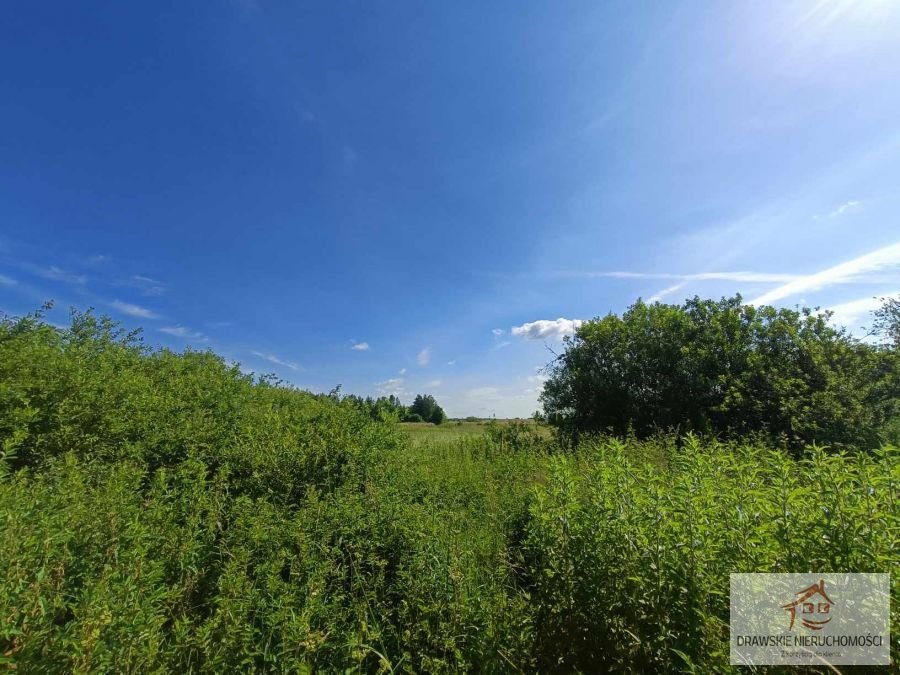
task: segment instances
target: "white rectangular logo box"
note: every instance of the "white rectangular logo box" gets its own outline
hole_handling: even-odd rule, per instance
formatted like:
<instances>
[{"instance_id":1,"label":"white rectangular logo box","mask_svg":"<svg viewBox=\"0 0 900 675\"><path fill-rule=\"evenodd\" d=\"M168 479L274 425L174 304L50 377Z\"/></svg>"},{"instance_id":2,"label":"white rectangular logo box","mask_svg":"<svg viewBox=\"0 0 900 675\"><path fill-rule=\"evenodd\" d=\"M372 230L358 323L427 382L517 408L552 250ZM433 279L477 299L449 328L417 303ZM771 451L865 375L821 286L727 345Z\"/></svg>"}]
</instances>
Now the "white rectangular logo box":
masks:
<instances>
[{"instance_id":1,"label":"white rectangular logo box","mask_svg":"<svg viewBox=\"0 0 900 675\"><path fill-rule=\"evenodd\" d=\"M888 665L890 661L890 575L871 573L774 573L770 574L730 574L730 662L734 665Z\"/></svg>"}]
</instances>

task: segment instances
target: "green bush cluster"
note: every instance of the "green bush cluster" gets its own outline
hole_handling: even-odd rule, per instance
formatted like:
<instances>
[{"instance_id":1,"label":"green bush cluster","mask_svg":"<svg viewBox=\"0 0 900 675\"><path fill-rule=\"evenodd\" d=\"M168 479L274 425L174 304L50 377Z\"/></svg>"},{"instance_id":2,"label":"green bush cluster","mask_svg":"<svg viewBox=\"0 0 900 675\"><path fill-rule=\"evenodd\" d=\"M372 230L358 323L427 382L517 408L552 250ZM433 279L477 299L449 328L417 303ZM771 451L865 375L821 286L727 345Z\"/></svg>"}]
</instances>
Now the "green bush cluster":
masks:
<instances>
[{"instance_id":1,"label":"green bush cluster","mask_svg":"<svg viewBox=\"0 0 900 675\"><path fill-rule=\"evenodd\" d=\"M900 353L893 344L878 345L858 340L831 325L829 313L748 305L738 296L714 301L695 297L680 305L634 303L620 317L612 314L583 323L550 367L541 398L547 419L570 438L597 432L630 433L646 438L662 430L715 434L732 438L765 432L772 442L799 450L810 444L866 448L887 440L897 441L895 421L900 415Z\"/></svg>"},{"instance_id":2,"label":"green bush cluster","mask_svg":"<svg viewBox=\"0 0 900 675\"><path fill-rule=\"evenodd\" d=\"M612 670L635 672L727 671L727 575L729 571L884 571L896 565L898 529L898 452L891 448L857 456L812 451L801 462L763 446L690 441L683 449L672 439L585 442L576 452L562 454L532 425L487 426L483 435L412 444L393 421L381 421L338 395L317 396L249 377L210 353L152 351L105 319L76 313L71 328L58 330L33 317L0 322L0 665L26 672L558 672Z\"/></svg>"}]
</instances>

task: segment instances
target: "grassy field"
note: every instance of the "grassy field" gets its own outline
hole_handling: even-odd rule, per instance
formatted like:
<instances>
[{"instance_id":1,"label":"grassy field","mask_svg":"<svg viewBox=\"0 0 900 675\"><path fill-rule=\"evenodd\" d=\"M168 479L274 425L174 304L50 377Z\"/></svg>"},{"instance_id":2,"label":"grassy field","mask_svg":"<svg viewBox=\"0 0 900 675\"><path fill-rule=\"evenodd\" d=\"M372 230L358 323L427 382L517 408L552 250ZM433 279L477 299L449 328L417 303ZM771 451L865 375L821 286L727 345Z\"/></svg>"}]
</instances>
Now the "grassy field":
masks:
<instances>
[{"instance_id":1,"label":"grassy field","mask_svg":"<svg viewBox=\"0 0 900 675\"><path fill-rule=\"evenodd\" d=\"M549 438L551 433L548 428L535 425L531 420L502 420L462 421L447 420L442 425L436 425L429 423L400 423L400 428L407 433L415 444L422 444L437 440L450 441L484 434L491 428L504 428L512 423L527 424L539 429L541 434Z\"/></svg>"},{"instance_id":2,"label":"grassy field","mask_svg":"<svg viewBox=\"0 0 900 675\"><path fill-rule=\"evenodd\" d=\"M149 351L107 323L81 316L68 332L30 321L0 322L0 668L49 673L352 672L384 673L461 672L738 672L728 662L728 573L736 571L888 571L896 566L900 535L900 454L893 446L851 455L811 449L799 459L758 443L594 438L565 453L532 422L424 426L374 419L338 396L315 395L255 381L212 354ZM900 647L900 580L893 578L892 653Z\"/></svg>"}]
</instances>

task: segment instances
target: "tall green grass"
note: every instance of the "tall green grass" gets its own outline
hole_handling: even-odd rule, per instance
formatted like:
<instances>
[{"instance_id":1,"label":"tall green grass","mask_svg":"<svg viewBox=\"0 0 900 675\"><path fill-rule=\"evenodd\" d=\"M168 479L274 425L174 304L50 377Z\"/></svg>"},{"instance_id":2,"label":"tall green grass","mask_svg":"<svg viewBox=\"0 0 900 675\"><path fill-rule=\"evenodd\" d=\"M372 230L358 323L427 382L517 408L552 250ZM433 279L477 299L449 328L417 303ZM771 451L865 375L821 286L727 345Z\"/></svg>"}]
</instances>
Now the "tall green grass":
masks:
<instances>
[{"instance_id":1,"label":"tall green grass","mask_svg":"<svg viewBox=\"0 0 900 675\"><path fill-rule=\"evenodd\" d=\"M729 573L738 572L889 572L897 567L900 530L900 468L897 448L887 448L865 455L830 454L814 448L799 462L779 451L751 445L706 443L691 439L681 451L667 453L666 471L635 460L632 446L616 439L591 444L580 458L555 457L548 482L537 488L528 523L525 548L535 613L536 653L542 670L631 670L637 672L728 671ZM895 654L900 623L896 610L892 617ZM900 588L895 577L892 592L895 608Z\"/></svg>"}]
</instances>

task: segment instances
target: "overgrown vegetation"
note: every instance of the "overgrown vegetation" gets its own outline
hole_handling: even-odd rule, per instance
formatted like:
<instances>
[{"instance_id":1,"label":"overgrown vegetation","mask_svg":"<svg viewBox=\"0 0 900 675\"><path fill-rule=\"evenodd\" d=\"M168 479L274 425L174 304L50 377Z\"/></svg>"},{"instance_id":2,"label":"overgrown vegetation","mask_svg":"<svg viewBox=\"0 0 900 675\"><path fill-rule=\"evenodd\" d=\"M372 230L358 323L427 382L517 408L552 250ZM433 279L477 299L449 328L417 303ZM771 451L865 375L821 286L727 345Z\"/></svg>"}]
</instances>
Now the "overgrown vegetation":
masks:
<instances>
[{"instance_id":1,"label":"overgrown vegetation","mask_svg":"<svg viewBox=\"0 0 900 675\"><path fill-rule=\"evenodd\" d=\"M348 397L318 396L250 378L211 353L152 351L105 319L75 313L71 328L58 331L35 316L0 323L0 664L23 672L573 672L728 672L728 573L732 571L888 571L896 567L900 528L898 449L890 446L852 453L810 448L799 459L761 442L593 437L564 454L532 423L486 425L484 434L412 444L393 419L380 419ZM892 654L900 651L900 586L893 579Z\"/></svg>"}]
</instances>

